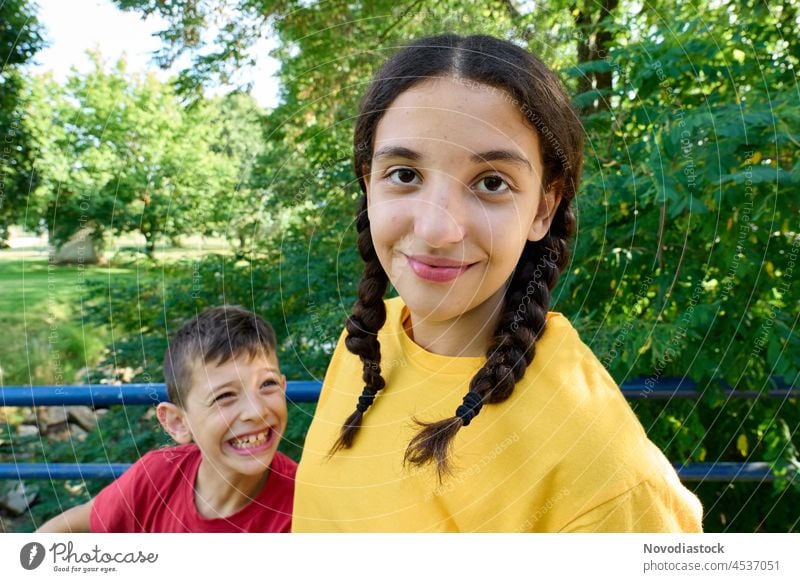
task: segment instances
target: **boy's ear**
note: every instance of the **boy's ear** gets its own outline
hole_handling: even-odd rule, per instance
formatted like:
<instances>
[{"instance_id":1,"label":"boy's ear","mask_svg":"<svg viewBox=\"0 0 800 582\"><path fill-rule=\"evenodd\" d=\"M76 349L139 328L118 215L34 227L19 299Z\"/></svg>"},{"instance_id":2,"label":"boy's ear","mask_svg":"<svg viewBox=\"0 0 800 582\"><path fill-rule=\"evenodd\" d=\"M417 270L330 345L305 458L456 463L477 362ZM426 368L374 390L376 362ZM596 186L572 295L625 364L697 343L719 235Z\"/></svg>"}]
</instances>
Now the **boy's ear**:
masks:
<instances>
[{"instance_id":1,"label":"boy's ear","mask_svg":"<svg viewBox=\"0 0 800 582\"><path fill-rule=\"evenodd\" d=\"M539 207L532 223L528 236L528 241L538 241L545 237L549 229L561 199L561 180L555 180L550 186L547 191L542 193L540 200Z\"/></svg>"},{"instance_id":2,"label":"boy's ear","mask_svg":"<svg viewBox=\"0 0 800 582\"><path fill-rule=\"evenodd\" d=\"M186 444L192 441L192 435L185 417L184 411L173 403L163 402L158 404L157 409L157 417L160 423L167 433L179 444Z\"/></svg>"}]
</instances>

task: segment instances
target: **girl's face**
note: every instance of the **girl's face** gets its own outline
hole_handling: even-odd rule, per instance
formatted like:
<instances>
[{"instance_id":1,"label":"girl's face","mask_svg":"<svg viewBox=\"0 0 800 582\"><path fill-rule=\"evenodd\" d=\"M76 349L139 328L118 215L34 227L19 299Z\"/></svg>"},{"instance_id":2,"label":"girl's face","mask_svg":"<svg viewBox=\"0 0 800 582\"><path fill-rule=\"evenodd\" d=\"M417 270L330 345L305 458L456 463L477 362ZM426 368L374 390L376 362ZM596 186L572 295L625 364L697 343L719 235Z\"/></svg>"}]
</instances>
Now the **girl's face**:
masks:
<instances>
[{"instance_id":1,"label":"girl's face","mask_svg":"<svg viewBox=\"0 0 800 582\"><path fill-rule=\"evenodd\" d=\"M506 92L483 85L464 84L453 78L436 78L424 82L399 95L377 125L371 172L367 178L368 211L374 246L381 264L417 321L443 323L479 308L489 313L503 300L506 284L528 240L537 241L545 236L559 200L554 190L543 194L541 186L543 172L538 137L524 119L519 107Z\"/></svg>"}]
</instances>

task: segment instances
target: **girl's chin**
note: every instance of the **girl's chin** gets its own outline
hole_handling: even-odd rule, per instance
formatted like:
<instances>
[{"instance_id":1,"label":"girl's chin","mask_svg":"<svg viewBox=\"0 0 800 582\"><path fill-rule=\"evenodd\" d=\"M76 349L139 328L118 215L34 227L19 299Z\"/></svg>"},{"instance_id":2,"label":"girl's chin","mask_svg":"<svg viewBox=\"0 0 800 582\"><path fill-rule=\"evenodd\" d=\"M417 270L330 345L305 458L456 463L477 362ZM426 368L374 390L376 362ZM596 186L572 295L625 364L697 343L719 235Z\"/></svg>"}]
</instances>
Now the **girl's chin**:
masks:
<instances>
[{"instance_id":1,"label":"girl's chin","mask_svg":"<svg viewBox=\"0 0 800 582\"><path fill-rule=\"evenodd\" d=\"M431 323L444 323L452 321L471 312L485 303L477 304L472 304L471 300L475 298L473 293L463 297L461 290L454 289L438 294L434 294L427 291L423 292L411 289L404 293L404 289L398 287L398 292L410 312L414 317L414 322Z\"/></svg>"}]
</instances>

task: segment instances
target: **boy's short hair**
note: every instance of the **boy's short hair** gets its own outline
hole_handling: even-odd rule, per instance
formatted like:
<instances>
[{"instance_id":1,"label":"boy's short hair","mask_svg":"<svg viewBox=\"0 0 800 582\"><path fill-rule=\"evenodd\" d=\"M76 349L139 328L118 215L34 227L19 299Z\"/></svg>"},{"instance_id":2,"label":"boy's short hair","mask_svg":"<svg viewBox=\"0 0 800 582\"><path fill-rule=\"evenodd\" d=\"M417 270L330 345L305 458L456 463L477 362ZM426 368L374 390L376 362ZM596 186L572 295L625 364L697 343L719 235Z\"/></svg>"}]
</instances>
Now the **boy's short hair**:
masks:
<instances>
[{"instance_id":1,"label":"boy's short hair","mask_svg":"<svg viewBox=\"0 0 800 582\"><path fill-rule=\"evenodd\" d=\"M209 308L183 325L170 341L165 353L163 366L168 395L172 403L183 407L184 398L190 390L194 380L193 370L200 364L205 363L223 364L232 358L246 353L251 359L261 354L276 354L276 335L271 325L254 313L237 306L224 305L219 307Z\"/></svg>"}]
</instances>

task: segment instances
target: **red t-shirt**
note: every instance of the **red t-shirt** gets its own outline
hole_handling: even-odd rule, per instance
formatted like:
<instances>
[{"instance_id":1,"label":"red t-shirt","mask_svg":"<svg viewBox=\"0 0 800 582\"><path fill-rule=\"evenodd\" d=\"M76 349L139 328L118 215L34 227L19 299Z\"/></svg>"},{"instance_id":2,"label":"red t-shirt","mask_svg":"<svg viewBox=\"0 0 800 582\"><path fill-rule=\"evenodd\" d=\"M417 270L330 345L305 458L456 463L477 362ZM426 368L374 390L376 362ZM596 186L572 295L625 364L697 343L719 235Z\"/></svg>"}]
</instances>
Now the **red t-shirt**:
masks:
<instances>
[{"instance_id":1,"label":"red t-shirt","mask_svg":"<svg viewBox=\"0 0 800 582\"><path fill-rule=\"evenodd\" d=\"M279 452L274 455L268 480L258 496L236 513L227 517L208 519L197 512L194 500L194 481L201 459L201 452L194 443L148 452L119 478L101 491L93 501L90 520L90 531L100 533L112 532L127 533L152 532L207 532L212 533L251 532L290 532L296 463Z\"/></svg>"}]
</instances>

